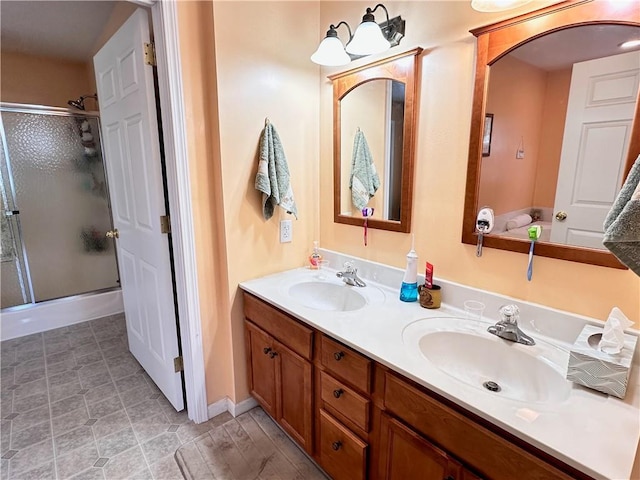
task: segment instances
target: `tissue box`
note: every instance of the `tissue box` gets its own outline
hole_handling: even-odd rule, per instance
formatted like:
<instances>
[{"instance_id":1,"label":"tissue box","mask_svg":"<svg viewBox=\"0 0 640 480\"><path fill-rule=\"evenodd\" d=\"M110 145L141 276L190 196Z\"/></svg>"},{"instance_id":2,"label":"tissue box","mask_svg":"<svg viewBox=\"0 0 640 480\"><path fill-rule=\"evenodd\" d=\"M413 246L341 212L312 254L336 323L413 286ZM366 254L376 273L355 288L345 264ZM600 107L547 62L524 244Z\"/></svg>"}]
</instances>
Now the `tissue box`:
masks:
<instances>
[{"instance_id":1,"label":"tissue box","mask_svg":"<svg viewBox=\"0 0 640 480\"><path fill-rule=\"evenodd\" d=\"M638 337L624 333L624 346L620 353L614 355L605 353L597 349L603 331L601 327L586 325L571 348L566 378L576 383L624 399L631 370L631 364Z\"/></svg>"}]
</instances>

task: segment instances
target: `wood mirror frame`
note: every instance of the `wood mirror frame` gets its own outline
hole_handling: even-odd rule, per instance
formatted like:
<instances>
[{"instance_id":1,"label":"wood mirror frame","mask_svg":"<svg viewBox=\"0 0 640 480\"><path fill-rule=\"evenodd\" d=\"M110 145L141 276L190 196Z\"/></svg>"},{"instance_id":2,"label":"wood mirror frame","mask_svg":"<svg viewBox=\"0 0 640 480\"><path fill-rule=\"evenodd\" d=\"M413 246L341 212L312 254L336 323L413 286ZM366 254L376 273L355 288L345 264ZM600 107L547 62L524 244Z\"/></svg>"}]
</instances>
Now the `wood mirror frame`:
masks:
<instances>
[{"instance_id":1,"label":"wood mirror frame","mask_svg":"<svg viewBox=\"0 0 640 480\"><path fill-rule=\"evenodd\" d=\"M462 242L475 245L477 241L475 222L477 213L481 207L478 203L482 157L482 131L489 77L489 66L517 47L529 41L549 33L571 27L590 24L616 24L640 26L640 2L621 2L602 0L570 0L565 2L504 21L472 30L471 33L477 37L477 55L471 128L463 223ZM626 268L609 251L541 242L534 247L536 255L596 265L618 268ZM486 235L483 240L484 247L527 253L530 245L529 241ZM626 177L640 151L640 101L637 101L625 171Z\"/></svg>"},{"instance_id":2,"label":"wood mirror frame","mask_svg":"<svg viewBox=\"0 0 640 480\"><path fill-rule=\"evenodd\" d=\"M367 220L368 228L372 228L409 233L411 228L411 221L413 189L416 119L418 103L418 70L421 48L416 48L409 51L340 73L328 76L333 84L333 153L334 199L334 223L363 226L363 218L341 214L341 101L347 94L360 85L375 80L394 80L405 84L405 101L403 131L400 221L386 220L373 217Z\"/></svg>"}]
</instances>

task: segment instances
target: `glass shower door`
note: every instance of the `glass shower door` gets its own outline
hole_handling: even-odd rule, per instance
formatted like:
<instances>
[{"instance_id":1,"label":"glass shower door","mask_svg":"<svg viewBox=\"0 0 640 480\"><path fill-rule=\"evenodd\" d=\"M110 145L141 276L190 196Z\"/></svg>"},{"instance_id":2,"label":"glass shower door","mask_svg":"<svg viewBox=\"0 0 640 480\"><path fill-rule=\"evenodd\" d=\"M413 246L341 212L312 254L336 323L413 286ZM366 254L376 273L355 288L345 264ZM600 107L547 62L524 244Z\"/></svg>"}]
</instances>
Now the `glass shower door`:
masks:
<instances>
[{"instance_id":1,"label":"glass shower door","mask_svg":"<svg viewBox=\"0 0 640 480\"><path fill-rule=\"evenodd\" d=\"M105 232L111 229L112 224L106 179L100 144L98 118L82 114L72 115L53 112L34 112L2 110L2 136L6 146L6 170L10 173L22 237L34 303L120 286L113 240L105 238Z\"/></svg>"},{"instance_id":2,"label":"glass shower door","mask_svg":"<svg viewBox=\"0 0 640 480\"><path fill-rule=\"evenodd\" d=\"M22 241L20 233L19 212L16 207L6 159L5 145L0 136L0 280L1 290L0 306L4 308L32 302L32 296L27 271Z\"/></svg>"}]
</instances>

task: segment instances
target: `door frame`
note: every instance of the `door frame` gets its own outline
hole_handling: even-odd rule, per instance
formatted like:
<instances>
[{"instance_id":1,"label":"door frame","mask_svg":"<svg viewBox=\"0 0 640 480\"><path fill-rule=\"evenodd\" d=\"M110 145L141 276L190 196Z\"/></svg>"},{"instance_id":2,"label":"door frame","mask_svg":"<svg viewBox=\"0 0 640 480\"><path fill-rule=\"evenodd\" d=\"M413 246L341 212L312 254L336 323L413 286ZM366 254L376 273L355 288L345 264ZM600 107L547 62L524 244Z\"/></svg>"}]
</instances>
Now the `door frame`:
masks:
<instances>
[{"instance_id":1,"label":"door frame","mask_svg":"<svg viewBox=\"0 0 640 480\"><path fill-rule=\"evenodd\" d=\"M199 424L208 420L208 410L205 377L196 258L188 153L180 51L179 47L177 2L162 0L127 0L142 7L150 7L152 18L157 67L158 86L161 109L162 128L166 170L168 202L170 206L170 215L179 324L179 328L184 368L184 384L186 396L188 418Z\"/></svg>"}]
</instances>

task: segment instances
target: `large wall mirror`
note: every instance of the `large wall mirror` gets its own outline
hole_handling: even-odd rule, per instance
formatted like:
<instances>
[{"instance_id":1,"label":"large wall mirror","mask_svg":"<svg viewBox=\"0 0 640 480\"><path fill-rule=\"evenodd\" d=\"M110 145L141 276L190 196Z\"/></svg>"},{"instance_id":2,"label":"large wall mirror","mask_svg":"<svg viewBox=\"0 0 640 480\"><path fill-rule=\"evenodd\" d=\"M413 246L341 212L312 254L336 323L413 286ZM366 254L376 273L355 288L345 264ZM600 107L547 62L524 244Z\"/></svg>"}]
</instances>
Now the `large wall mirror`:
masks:
<instances>
[{"instance_id":1,"label":"large wall mirror","mask_svg":"<svg viewBox=\"0 0 640 480\"><path fill-rule=\"evenodd\" d=\"M527 253L529 245L527 230L532 223L542 225L542 236L534 252L539 255L599 265L624 268L602 245L603 223L634 161L640 152L640 134L638 125L640 74L640 46L624 49L620 46L629 40L640 39L640 3L596 0L589 2L568 2L510 20L472 31L479 39L462 242L476 244L475 218L482 207L491 207L496 215L493 233L484 236L484 246Z\"/></svg>"},{"instance_id":2,"label":"large wall mirror","mask_svg":"<svg viewBox=\"0 0 640 480\"><path fill-rule=\"evenodd\" d=\"M422 49L418 48L407 52L329 77L333 81L334 147L334 221L342 224L363 225L362 205L373 208L373 216L366 219L368 227L403 232L410 232L413 188L417 83L418 60ZM375 194L370 181L375 172ZM359 189L362 197L354 199L354 190L357 198ZM368 193L362 194L362 185Z\"/></svg>"}]
</instances>

